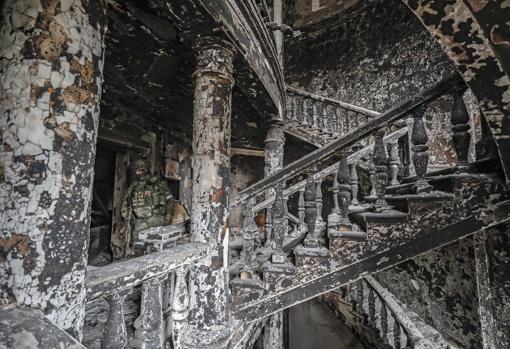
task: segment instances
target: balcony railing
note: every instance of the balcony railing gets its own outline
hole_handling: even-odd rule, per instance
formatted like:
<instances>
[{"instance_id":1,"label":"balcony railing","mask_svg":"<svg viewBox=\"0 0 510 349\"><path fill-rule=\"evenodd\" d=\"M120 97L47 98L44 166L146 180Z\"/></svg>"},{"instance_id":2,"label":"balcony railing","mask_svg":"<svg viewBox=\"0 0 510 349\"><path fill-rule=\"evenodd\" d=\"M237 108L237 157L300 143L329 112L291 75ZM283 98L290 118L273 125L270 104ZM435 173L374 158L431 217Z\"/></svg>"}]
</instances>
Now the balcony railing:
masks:
<instances>
[{"instance_id":1,"label":"balcony railing","mask_svg":"<svg viewBox=\"0 0 510 349\"><path fill-rule=\"evenodd\" d=\"M133 290L137 286L141 285L142 291L140 316L143 330L141 339L144 348L163 348L165 341L171 337L173 341L178 340L180 326L187 317L189 296L186 275L189 269L209 254L210 250L208 244L198 243L187 243L170 249L115 263L88 271L86 280L87 298L88 303L104 299L108 301L109 309L102 340L102 348L125 348L128 343L123 307L124 300ZM171 332L166 328L171 328Z\"/></svg>"}]
</instances>

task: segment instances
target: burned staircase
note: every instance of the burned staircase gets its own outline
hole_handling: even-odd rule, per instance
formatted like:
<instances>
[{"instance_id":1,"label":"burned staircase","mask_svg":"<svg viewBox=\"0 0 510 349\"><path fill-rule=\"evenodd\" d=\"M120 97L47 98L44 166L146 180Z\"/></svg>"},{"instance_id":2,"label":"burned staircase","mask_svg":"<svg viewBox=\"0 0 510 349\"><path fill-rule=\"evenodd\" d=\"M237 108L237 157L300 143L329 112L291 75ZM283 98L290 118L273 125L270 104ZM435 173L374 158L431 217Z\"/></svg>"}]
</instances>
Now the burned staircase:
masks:
<instances>
[{"instance_id":1,"label":"burned staircase","mask_svg":"<svg viewBox=\"0 0 510 349\"><path fill-rule=\"evenodd\" d=\"M230 271L239 275L231 281L233 316L245 323L262 319L266 316L353 282L365 276L399 264L416 256L507 220L510 189L498 173L498 166L492 158L482 159L469 165L467 161L469 142L469 118L462 97L466 88L459 77L452 76L396 107L370 119L320 148L241 192L233 201L234 207L244 203L245 220L241 256ZM427 135L423 120L426 105L448 92L456 97L452 116L455 148L460 163L457 167L437 173L427 173L428 158ZM392 125L409 116L413 117L412 147L415 176L405 177L399 175L400 160L391 149L389 157L384 141L407 134L398 130L386 135ZM369 136L375 136L370 168L370 191L362 193L356 180L356 159L367 154ZM259 229L252 218L262 210L266 210L266 239L259 239ZM324 188L332 193L330 212L324 212Z\"/></svg>"}]
</instances>

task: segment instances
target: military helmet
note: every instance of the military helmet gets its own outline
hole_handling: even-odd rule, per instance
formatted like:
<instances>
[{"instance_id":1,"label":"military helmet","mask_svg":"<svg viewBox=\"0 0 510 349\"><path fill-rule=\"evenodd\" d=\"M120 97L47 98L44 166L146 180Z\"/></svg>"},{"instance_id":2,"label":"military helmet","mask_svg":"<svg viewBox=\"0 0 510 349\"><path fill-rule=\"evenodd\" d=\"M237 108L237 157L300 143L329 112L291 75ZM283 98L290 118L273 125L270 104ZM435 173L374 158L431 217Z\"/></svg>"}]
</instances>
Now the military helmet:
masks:
<instances>
[{"instance_id":1,"label":"military helmet","mask_svg":"<svg viewBox=\"0 0 510 349\"><path fill-rule=\"evenodd\" d=\"M137 169L141 169L146 170L147 165L146 160L142 159L137 159L139 160L135 160L132 164L132 169L136 171Z\"/></svg>"}]
</instances>

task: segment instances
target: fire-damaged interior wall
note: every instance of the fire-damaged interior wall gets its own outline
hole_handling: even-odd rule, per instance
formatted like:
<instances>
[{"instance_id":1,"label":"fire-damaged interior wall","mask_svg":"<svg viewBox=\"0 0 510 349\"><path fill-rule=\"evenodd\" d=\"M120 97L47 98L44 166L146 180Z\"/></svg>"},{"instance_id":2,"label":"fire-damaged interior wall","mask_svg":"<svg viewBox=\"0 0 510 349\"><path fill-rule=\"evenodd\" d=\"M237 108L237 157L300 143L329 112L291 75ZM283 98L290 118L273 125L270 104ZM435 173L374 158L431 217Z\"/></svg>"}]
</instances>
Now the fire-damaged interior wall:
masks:
<instances>
[{"instance_id":1,"label":"fire-damaged interior wall","mask_svg":"<svg viewBox=\"0 0 510 349\"><path fill-rule=\"evenodd\" d=\"M287 45L286 72L288 83L294 87L381 112L385 111L454 72L454 68L442 51L413 15L400 1L386 0L382 6L369 8L353 17L348 13L320 22L313 21L314 12L300 13L301 7L295 8L292 16L299 26L305 18L311 25L300 28L302 34ZM400 266L381 273L379 279L406 304L454 344L467 348L479 348L481 344L476 291L476 278L472 240L467 239L427 253ZM430 104L426 112L425 120L429 138L428 142L431 168L455 165L457 160L451 141L452 137L450 118L453 101L452 96L445 96ZM471 115L472 151L478 135L478 111L473 106L473 97L468 94L464 96ZM323 10L318 10L317 17Z\"/></svg>"}]
</instances>

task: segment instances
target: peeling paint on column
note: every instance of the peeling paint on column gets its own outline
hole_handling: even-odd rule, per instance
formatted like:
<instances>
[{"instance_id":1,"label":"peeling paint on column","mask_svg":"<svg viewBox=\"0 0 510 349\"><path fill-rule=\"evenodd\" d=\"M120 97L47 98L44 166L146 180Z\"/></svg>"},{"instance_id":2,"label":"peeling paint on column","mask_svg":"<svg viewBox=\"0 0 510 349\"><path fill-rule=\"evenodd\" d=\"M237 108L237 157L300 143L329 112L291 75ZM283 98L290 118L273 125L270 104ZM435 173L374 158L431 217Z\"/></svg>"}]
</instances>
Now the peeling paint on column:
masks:
<instances>
[{"instance_id":1,"label":"peeling paint on column","mask_svg":"<svg viewBox=\"0 0 510 349\"><path fill-rule=\"evenodd\" d=\"M87 255L91 194L103 66L103 39L106 28L104 3L99 0L27 0L19 1L7 0L2 7L2 27L0 33L0 132L3 137L2 156L4 176L0 185L1 234L0 239L1 274L11 276L2 279L1 303L12 302L42 310L51 322L78 338L83 324L85 291L84 284Z\"/></svg>"},{"instance_id":2,"label":"peeling paint on column","mask_svg":"<svg viewBox=\"0 0 510 349\"><path fill-rule=\"evenodd\" d=\"M227 213L229 200L230 149L231 123L231 103L233 82L233 67L234 49L228 42L215 38L205 38L197 40L196 47L197 69L194 75L195 84L193 144L193 176L191 232L193 240L212 244L213 250L209 260L204 265L192 268L190 272L190 322L193 328L210 332L212 338L218 335L217 329L228 322L227 310L228 282L226 252L228 245ZM190 345L201 345L202 341L210 341L207 335L201 335L200 338L186 338Z\"/></svg>"}]
</instances>

